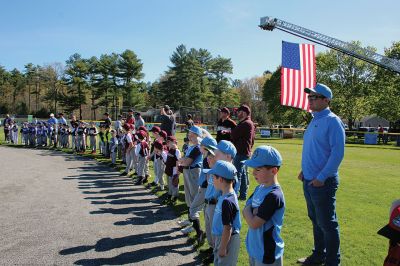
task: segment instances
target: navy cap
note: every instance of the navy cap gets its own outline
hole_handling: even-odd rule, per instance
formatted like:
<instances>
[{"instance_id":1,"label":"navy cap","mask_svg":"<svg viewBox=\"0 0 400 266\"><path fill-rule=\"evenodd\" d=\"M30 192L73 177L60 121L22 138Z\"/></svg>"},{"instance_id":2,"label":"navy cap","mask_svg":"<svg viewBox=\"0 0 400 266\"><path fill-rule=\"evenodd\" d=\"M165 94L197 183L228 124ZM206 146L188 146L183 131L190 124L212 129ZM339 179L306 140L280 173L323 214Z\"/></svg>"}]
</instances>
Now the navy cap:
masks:
<instances>
[{"instance_id":1,"label":"navy cap","mask_svg":"<svg viewBox=\"0 0 400 266\"><path fill-rule=\"evenodd\" d=\"M254 152L251 158L251 159L244 161L244 165L254 168L265 166L281 166L282 162L282 158L278 150L277 150L271 146L263 145L264 146L259 146Z\"/></svg>"},{"instance_id":2,"label":"navy cap","mask_svg":"<svg viewBox=\"0 0 400 266\"><path fill-rule=\"evenodd\" d=\"M235 180L236 178L237 171L235 167L232 163L225 161L220 160L216 162L212 168L213 169L204 169L203 172L207 174L211 174L219 176L229 180Z\"/></svg>"},{"instance_id":3,"label":"navy cap","mask_svg":"<svg viewBox=\"0 0 400 266\"><path fill-rule=\"evenodd\" d=\"M333 96L331 89L327 86L323 84L317 83L315 87L313 88L306 88L305 87L304 92L308 93L313 92L324 96L330 100L334 97Z\"/></svg>"},{"instance_id":4,"label":"navy cap","mask_svg":"<svg viewBox=\"0 0 400 266\"><path fill-rule=\"evenodd\" d=\"M229 141L225 140L221 140L218 144L216 149L224 153L230 155L233 159L236 156L237 152L237 151L233 143Z\"/></svg>"},{"instance_id":5,"label":"navy cap","mask_svg":"<svg viewBox=\"0 0 400 266\"><path fill-rule=\"evenodd\" d=\"M200 127L196 126L191 126L193 127L190 127L189 131L199 136L200 138L203 134L202 129Z\"/></svg>"}]
</instances>

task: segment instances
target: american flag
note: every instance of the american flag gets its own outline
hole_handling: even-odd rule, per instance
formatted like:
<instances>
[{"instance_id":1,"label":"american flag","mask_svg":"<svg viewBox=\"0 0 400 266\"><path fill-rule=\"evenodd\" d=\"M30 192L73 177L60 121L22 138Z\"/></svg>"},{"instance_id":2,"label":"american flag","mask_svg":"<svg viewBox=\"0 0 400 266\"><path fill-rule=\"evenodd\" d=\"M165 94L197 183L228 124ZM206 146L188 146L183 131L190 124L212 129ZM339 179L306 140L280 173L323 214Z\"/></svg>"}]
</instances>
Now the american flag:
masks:
<instances>
[{"instance_id":1,"label":"american flag","mask_svg":"<svg viewBox=\"0 0 400 266\"><path fill-rule=\"evenodd\" d=\"M282 57L281 80L281 105L289 106L302 109L309 111L307 95L304 92L304 88L313 88L316 84L316 76L315 53L315 46L310 44L303 44L291 43L283 41L282 44Z\"/></svg>"}]
</instances>

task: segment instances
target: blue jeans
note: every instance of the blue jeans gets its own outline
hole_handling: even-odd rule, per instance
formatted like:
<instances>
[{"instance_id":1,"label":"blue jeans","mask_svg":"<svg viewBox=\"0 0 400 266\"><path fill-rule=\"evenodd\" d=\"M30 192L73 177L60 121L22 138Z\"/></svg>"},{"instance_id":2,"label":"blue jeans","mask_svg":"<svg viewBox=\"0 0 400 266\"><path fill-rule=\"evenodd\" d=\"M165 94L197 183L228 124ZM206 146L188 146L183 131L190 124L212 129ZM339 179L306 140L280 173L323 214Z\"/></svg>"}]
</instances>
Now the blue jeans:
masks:
<instances>
[{"instance_id":1,"label":"blue jeans","mask_svg":"<svg viewBox=\"0 0 400 266\"><path fill-rule=\"evenodd\" d=\"M237 154L234 159L233 162L234 166L235 166L238 173L238 179L239 193L240 193L239 197L241 198L245 198L247 197L247 193L249 182L247 171L247 167L241 162L250 158L246 155L242 154Z\"/></svg>"},{"instance_id":2,"label":"blue jeans","mask_svg":"<svg viewBox=\"0 0 400 266\"><path fill-rule=\"evenodd\" d=\"M340 245L339 226L336 214L336 193L339 183L339 177L331 177L326 180L324 186L320 187L309 186L310 180L304 180L303 185L304 195L306 200L308 215L312 222L313 227L314 243L313 257L317 260L326 259L326 265L340 265Z\"/></svg>"}]
</instances>

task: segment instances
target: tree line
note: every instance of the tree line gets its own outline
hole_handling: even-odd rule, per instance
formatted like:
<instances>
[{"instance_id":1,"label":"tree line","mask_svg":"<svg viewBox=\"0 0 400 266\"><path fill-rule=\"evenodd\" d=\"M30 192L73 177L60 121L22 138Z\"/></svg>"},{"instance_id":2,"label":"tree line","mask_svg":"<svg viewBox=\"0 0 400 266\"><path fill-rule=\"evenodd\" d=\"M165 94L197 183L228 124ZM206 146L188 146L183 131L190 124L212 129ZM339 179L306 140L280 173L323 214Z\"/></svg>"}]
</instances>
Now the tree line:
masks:
<instances>
[{"instance_id":1,"label":"tree line","mask_svg":"<svg viewBox=\"0 0 400 266\"><path fill-rule=\"evenodd\" d=\"M107 111L115 116L128 107L143 111L167 104L176 110L186 108L199 111L214 110L222 106L235 107L242 103L249 104L253 111L252 118L260 124L304 124L312 117L307 112L280 105L280 66L274 72L268 71L247 79L237 80L230 79L233 69L232 59L213 55L206 49L188 48L184 45L179 45L170 57L170 67L154 82L144 83L143 63L134 51L126 50L121 53L104 54L99 57L82 58L80 54L73 54L63 63L55 63L41 66L30 63L26 64L23 70L15 69L8 71L0 65L0 113L33 114L39 117L47 116L51 112L60 112L75 113L80 117L96 119L96 113ZM391 121L396 121L400 115L400 80L399 75L333 50L329 50L316 55L317 71L317 81L329 85L333 91L334 97L331 107L337 114L348 121L350 128L355 121L368 114L376 114ZM385 55L400 60L400 42L394 42L391 47L385 50ZM361 42L352 42L360 47ZM372 50L376 48L367 47Z\"/></svg>"}]
</instances>

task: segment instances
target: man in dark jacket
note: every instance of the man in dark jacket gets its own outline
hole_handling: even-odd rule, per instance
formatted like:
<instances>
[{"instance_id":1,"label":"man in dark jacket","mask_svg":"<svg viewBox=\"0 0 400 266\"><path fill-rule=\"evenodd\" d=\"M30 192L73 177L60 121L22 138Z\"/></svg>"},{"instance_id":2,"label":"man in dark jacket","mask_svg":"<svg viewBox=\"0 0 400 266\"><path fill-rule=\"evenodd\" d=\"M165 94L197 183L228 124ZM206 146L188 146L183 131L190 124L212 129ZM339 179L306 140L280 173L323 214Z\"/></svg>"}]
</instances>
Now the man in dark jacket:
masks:
<instances>
[{"instance_id":1,"label":"man in dark jacket","mask_svg":"<svg viewBox=\"0 0 400 266\"><path fill-rule=\"evenodd\" d=\"M236 126L236 122L231 119L230 116L230 112L228 108L225 107L220 109L220 119L218 120L217 127L217 134L216 139L218 143L222 140L224 140L231 141L231 132Z\"/></svg>"},{"instance_id":2,"label":"man in dark jacket","mask_svg":"<svg viewBox=\"0 0 400 266\"><path fill-rule=\"evenodd\" d=\"M231 132L231 140L237 149L237 153L234 159L234 164L238 172L238 181L240 185L239 196L239 200L245 200L247 196L247 192L249 183L247 168L243 163L243 161L249 159L251 155L251 150L254 144L255 132L255 127L250 117L251 113L249 106L245 105L241 105L237 111L237 116L239 120L238 124Z\"/></svg>"}]
</instances>

